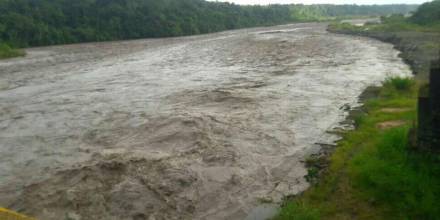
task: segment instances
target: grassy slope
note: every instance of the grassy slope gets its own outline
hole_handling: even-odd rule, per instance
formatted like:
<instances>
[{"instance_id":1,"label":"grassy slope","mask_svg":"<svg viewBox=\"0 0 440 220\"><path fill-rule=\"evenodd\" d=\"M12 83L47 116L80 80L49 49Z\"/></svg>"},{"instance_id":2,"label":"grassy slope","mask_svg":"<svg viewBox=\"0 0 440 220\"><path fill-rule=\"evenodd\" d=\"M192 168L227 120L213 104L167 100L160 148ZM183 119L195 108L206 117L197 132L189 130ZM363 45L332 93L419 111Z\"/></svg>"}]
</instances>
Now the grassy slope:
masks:
<instances>
[{"instance_id":1,"label":"grassy slope","mask_svg":"<svg viewBox=\"0 0 440 220\"><path fill-rule=\"evenodd\" d=\"M25 55L24 51L16 49L14 49L5 44L0 44L0 59L12 58L14 57L23 56Z\"/></svg>"},{"instance_id":2,"label":"grassy slope","mask_svg":"<svg viewBox=\"0 0 440 220\"><path fill-rule=\"evenodd\" d=\"M416 87L414 82L411 86L403 85L409 83L401 80L387 81L377 97L367 101L365 107L366 113L362 114L356 119L358 129L346 133L343 140L330 158L329 166L321 180L302 195L286 203L276 220L331 219L339 220L344 219L435 219L440 217L440 209L437 205L440 201L440 157L435 157L410 150L408 146L408 136L409 130L416 118ZM381 129L377 126L383 122L396 120L405 121L405 125L387 129ZM406 109L402 112L390 112L383 109Z\"/></svg>"}]
</instances>

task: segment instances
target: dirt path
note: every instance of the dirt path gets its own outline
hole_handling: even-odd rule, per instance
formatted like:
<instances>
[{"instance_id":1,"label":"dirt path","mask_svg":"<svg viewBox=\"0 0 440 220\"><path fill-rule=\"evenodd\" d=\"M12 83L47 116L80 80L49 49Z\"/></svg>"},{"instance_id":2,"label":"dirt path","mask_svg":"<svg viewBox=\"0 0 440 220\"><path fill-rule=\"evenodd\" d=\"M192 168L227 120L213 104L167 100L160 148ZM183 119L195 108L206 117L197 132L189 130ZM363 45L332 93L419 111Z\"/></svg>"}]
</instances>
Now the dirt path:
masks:
<instances>
[{"instance_id":1,"label":"dirt path","mask_svg":"<svg viewBox=\"0 0 440 220\"><path fill-rule=\"evenodd\" d=\"M29 49L27 57L0 62L0 206L7 206L43 219L243 219L262 201L278 202L286 195L298 193L309 187L303 177L307 173L301 161L305 155L316 148L315 143L331 143L339 137L324 132L335 127L346 115L346 107L356 105L358 96L368 86L378 84L388 75L409 75L410 71L397 56L392 46L368 39L328 34L323 24L300 24L277 27L241 30L193 37L60 46Z\"/></svg>"}]
</instances>

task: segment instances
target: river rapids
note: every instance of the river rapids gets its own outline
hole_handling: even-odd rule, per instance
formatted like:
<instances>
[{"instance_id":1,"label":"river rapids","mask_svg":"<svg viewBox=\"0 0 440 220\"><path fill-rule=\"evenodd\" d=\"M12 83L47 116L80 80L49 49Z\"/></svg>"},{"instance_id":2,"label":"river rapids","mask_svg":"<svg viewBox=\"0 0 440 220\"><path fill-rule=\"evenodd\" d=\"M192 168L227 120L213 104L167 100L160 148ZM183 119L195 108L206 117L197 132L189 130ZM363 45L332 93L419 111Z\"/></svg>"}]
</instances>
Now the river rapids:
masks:
<instances>
[{"instance_id":1,"label":"river rapids","mask_svg":"<svg viewBox=\"0 0 440 220\"><path fill-rule=\"evenodd\" d=\"M380 84L387 76L410 75L410 68L402 62L393 46L371 39L326 33L326 25L310 23L238 30L198 36L56 46L26 49L27 57L0 61L0 206L8 207L44 220L72 219L76 220L207 219L246 219L263 202L279 203L285 196L299 194L310 186L304 178L307 172L302 161L320 144L332 144L339 138L327 131L338 128L347 115L347 107L358 105L358 97L367 87Z\"/></svg>"}]
</instances>

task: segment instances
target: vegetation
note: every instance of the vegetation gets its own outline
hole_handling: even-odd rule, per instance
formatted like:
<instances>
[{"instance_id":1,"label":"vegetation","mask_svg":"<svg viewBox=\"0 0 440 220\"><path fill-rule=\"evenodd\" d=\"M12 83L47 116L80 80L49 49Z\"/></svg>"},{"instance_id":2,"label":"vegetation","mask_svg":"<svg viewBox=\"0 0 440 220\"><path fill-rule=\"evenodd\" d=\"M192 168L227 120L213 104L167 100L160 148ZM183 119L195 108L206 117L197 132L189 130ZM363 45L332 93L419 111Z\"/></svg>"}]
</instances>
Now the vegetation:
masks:
<instances>
[{"instance_id":1,"label":"vegetation","mask_svg":"<svg viewBox=\"0 0 440 220\"><path fill-rule=\"evenodd\" d=\"M438 25L440 22L440 0L434 0L434 1L423 4L414 14L411 18L410 20L415 23L422 25Z\"/></svg>"},{"instance_id":2,"label":"vegetation","mask_svg":"<svg viewBox=\"0 0 440 220\"><path fill-rule=\"evenodd\" d=\"M4 44L0 43L0 59L11 58L13 57L24 56L24 52L21 50L16 49L12 49L11 47L6 44Z\"/></svg>"},{"instance_id":3,"label":"vegetation","mask_svg":"<svg viewBox=\"0 0 440 220\"><path fill-rule=\"evenodd\" d=\"M403 15L382 16L381 23L369 23L361 27L343 23L335 23L329 26L329 31L373 37L393 44L403 52L401 56L410 64L417 76L417 81L406 78L389 78L384 84L376 98L367 101L361 114L355 119L357 129L346 133L333 154L328 160L328 166L313 187L301 196L287 202L276 219L319 219L340 219L437 219L440 214L440 209L437 205L440 201L440 156L428 154L411 148L410 143L414 143L412 128L416 119L416 108L418 84L426 78L430 61L437 58L439 48L440 18L440 0L436 0L422 5L410 18ZM311 175L317 175L316 167L323 167L312 165L310 171ZM322 159L314 159L309 161L322 161Z\"/></svg>"},{"instance_id":4,"label":"vegetation","mask_svg":"<svg viewBox=\"0 0 440 220\"><path fill-rule=\"evenodd\" d=\"M386 81L378 96L366 102L365 112L356 118L357 129L344 134L344 138L329 160L329 166L321 180L301 196L289 202L283 207L277 220L290 219L402 219L437 219L440 214L440 209L437 205L440 201L440 157L411 150L409 137L410 129L416 118L416 103L417 85L413 80L402 78L394 78Z\"/></svg>"},{"instance_id":5,"label":"vegetation","mask_svg":"<svg viewBox=\"0 0 440 220\"><path fill-rule=\"evenodd\" d=\"M404 91L407 90L411 89L415 82L411 79L409 78L395 77L391 77L385 81L385 85L392 85L392 87L398 90Z\"/></svg>"},{"instance_id":6,"label":"vegetation","mask_svg":"<svg viewBox=\"0 0 440 220\"><path fill-rule=\"evenodd\" d=\"M292 202L287 204L283 207L283 211L273 220L281 220L285 219L292 220L317 220L321 219L319 210L311 207L307 207L304 203L298 202Z\"/></svg>"},{"instance_id":7,"label":"vegetation","mask_svg":"<svg viewBox=\"0 0 440 220\"><path fill-rule=\"evenodd\" d=\"M400 32L404 31L431 32L440 32L440 22L436 23L431 23L422 25L417 23L412 22L412 20L407 18L402 15L394 15L387 17L381 17L381 23L368 23L363 26L356 26L346 23L332 23L329 27L329 31L340 32L348 32L346 31L355 32L360 34L364 33L385 32Z\"/></svg>"},{"instance_id":8,"label":"vegetation","mask_svg":"<svg viewBox=\"0 0 440 220\"><path fill-rule=\"evenodd\" d=\"M415 5L358 6L354 5L337 6L327 5L310 6L300 5L241 6L228 3L212 2L201 0L63 0L0 0L0 40L14 47L23 47L95 41L177 36L199 34L239 28L280 24L298 21L311 21L324 19L337 16L357 16L384 15L397 12L406 13L415 9Z\"/></svg>"},{"instance_id":9,"label":"vegetation","mask_svg":"<svg viewBox=\"0 0 440 220\"><path fill-rule=\"evenodd\" d=\"M290 5L291 14L296 21L318 21L331 20L335 19L338 20L346 18L360 17L383 16L394 14L407 14L417 9L417 5L371 5L369 6L363 5L300 5Z\"/></svg>"},{"instance_id":10,"label":"vegetation","mask_svg":"<svg viewBox=\"0 0 440 220\"><path fill-rule=\"evenodd\" d=\"M414 13L411 17L406 17L402 14L394 14L390 16L381 16L381 23L370 23L362 27L357 27L346 24L335 23L331 25L330 29L337 30L349 30L361 32L378 32L409 31L432 32L440 32L440 0L434 0L434 1L426 3L420 6Z\"/></svg>"}]
</instances>

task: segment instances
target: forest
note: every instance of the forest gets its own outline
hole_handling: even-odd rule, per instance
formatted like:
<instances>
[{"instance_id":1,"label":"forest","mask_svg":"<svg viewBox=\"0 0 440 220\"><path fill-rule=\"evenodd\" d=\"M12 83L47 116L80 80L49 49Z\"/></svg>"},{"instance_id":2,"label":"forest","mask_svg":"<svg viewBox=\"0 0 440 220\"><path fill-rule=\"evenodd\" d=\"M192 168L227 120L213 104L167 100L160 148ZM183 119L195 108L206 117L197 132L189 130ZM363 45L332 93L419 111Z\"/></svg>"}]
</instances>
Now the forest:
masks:
<instances>
[{"instance_id":1,"label":"forest","mask_svg":"<svg viewBox=\"0 0 440 220\"><path fill-rule=\"evenodd\" d=\"M434 1L426 3L422 5L418 9L410 19L413 22L422 25L438 25L440 22L440 0L434 0Z\"/></svg>"},{"instance_id":2,"label":"forest","mask_svg":"<svg viewBox=\"0 0 440 220\"><path fill-rule=\"evenodd\" d=\"M7 44L12 47L25 47L98 41L179 36L207 33L240 28L281 24L293 22L325 20L331 17L360 16L376 16L397 13L405 14L415 10L417 5L394 5L372 6L343 5L339 6L331 5L280 5L258 6L241 6L233 4L200 0L64 0L0 0L0 44Z\"/></svg>"}]
</instances>

